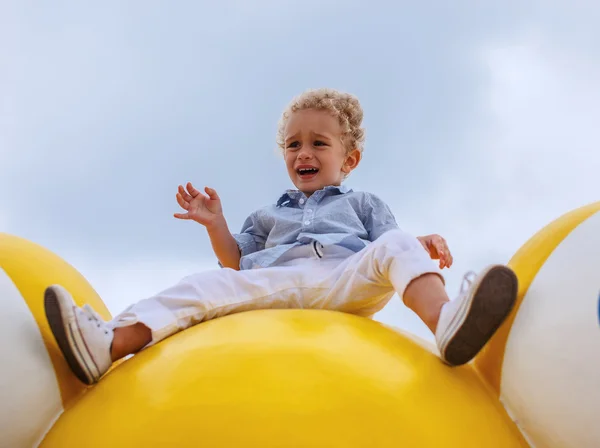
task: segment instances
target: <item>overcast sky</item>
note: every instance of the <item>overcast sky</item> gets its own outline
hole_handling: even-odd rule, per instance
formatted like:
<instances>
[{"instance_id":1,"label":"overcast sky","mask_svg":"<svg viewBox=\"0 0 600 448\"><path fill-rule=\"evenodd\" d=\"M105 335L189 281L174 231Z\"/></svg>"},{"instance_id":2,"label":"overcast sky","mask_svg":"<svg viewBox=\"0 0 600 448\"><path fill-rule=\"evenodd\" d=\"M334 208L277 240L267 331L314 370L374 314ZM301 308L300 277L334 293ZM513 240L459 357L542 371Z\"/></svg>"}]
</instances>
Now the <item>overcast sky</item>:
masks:
<instances>
[{"instance_id":1,"label":"overcast sky","mask_svg":"<svg viewBox=\"0 0 600 448\"><path fill-rule=\"evenodd\" d=\"M4 0L0 5L0 230L30 239L61 255L87 277L113 313L197 270L217 268L205 230L199 224L174 220L176 186L187 181L218 190L231 230L237 231L250 211L273 202L291 185L275 143L277 120L290 98L310 87L333 87L357 94L364 107L367 138L363 162L346 183L355 189L372 191L389 203L401 227L415 235L437 233L446 237L457 261L447 273L449 295L456 296L464 271L507 260L534 232L567 211L600 199L600 3L592 1L504 1L491 8L476 0L408 2L348 1L280 1L160 2L156 1L50 2ZM425 326L396 299L376 318L432 339Z\"/></svg>"}]
</instances>

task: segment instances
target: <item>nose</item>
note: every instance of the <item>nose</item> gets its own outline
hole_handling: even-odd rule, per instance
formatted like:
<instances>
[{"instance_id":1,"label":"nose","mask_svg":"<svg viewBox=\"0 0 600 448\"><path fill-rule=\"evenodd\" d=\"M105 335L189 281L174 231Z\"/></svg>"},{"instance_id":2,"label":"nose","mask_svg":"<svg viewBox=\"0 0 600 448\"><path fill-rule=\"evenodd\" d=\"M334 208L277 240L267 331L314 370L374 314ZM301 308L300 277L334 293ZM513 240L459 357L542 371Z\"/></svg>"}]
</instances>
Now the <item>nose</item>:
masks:
<instances>
[{"instance_id":1,"label":"nose","mask_svg":"<svg viewBox=\"0 0 600 448\"><path fill-rule=\"evenodd\" d=\"M308 160L312 159L312 151L309 149L305 147L302 147L298 153L297 157L299 161L300 160Z\"/></svg>"}]
</instances>

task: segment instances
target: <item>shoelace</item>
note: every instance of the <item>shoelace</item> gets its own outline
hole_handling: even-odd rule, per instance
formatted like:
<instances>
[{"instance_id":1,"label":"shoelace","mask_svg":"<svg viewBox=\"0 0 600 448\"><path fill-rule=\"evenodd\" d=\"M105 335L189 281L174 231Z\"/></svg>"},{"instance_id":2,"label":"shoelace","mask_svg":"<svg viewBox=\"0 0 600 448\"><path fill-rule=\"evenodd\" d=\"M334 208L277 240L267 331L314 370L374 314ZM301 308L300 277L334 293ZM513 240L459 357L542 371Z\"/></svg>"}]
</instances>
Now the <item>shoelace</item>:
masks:
<instances>
[{"instance_id":1,"label":"shoelace","mask_svg":"<svg viewBox=\"0 0 600 448\"><path fill-rule=\"evenodd\" d=\"M474 271L468 271L468 272L464 274L460 289L460 295L461 295L467 292L473 283L477 275Z\"/></svg>"},{"instance_id":2,"label":"shoelace","mask_svg":"<svg viewBox=\"0 0 600 448\"><path fill-rule=\"evenodd\" d=\"M126 319L120 319L117 321L106 322L99 313L94 310L89 304L85 304L79 309L77 309L77 313L82 317L86 319L91 322L95 322L96 326L100 328L104 327L105 334L108 334L109 330L111 330L115 328L127 326L137 322L137 318L132 314L126 314L121 317L132 317L136 322L129 321Z\"/></svg>"}]
</instances>

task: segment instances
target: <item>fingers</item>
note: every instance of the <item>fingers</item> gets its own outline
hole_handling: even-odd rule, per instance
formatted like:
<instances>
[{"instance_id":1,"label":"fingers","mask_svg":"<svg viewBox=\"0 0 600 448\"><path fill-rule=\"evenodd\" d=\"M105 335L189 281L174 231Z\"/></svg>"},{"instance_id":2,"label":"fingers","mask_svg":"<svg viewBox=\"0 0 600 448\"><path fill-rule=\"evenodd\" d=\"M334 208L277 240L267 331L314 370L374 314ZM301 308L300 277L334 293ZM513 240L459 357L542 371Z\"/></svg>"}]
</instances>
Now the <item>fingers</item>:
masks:
<instances>
[{"instance_id":1,"label":"fingers","mask_svg":"<svg viewBox=\"0 0 600 448\"><path fill-rule=\"evenodd\" d=\"M185 202L190 202L199 195L203 194L193 186L191 182L188 182L185 188L181 185L178 186L178 192ZM205 187L205 191L207 196L212 200L219 200L219 197L215 190L209 187Z\"/></svg>"},{"instance_id":2,"label":"fingers","mask_svg":"<svg viewBox=\"0 0 600 448\"><path fill-rule=\"evenodd\" d=\"M184 196L182 194L178 193L176 195L176 199L178 203L183 209L188 210L190 205L188 200L186 200Z\"/></svg>"},{"instance_id":3,"label":"fingers","mask_svg":"<svg viewBox=\"0 0 600 448\"><path fill-rule=\"evenodd\" d=\"M176 199L180 206L186 210L188 210L190 205L189 203L199 196L205 196L190 183L192 182L188 182L185 188L181 185L178 186L178 191L176 195Z\"/></svg>"},{"instance_id":4,"label":"fingers","mask_svg":"<svg viewBox=\"0 0 600 448\"><path fill-rule=\"evenodd\" d=\"M178 192L176 196L177 201L182 208L186 210L190 209L189 208L189 203L183 199L182 195ZM174 213L174 217L178 219L182 219L184 220L191 219L189 213Z\"/></svg>"},{"instance_id":5,"label":"fingers","mask_svg":"<svg viewBox=\"0 0 600 448\"><path fill-rule=\"evenodd\" d=\"M453 262L453 258L450 252L449 248L445 239L439 235L435 235L433 238L432 243L435 248L439 258L440 262L439 266L441 270L445 267L451 267Z\"/></svg>"},{"instance_id":6,"label":"fingers","mask_svg":"<svg viewBox=\"0 0 600 448\"><path fill-rule=\"evenodd\" d=\"M194 198L199 195L202 193L194 187L193 186L189 181L186 185L187 190L190 195Z\"/></svg>"},{"instance_id":7,"label":"fingers","mask_svg":"<svg viewBox=\"0 0 600 448\"><path fill-rule=\"evenodd\" d=\"M441 270L446 267L450 268L453 263L453 259L445 239L439 235L434 234L418 238L427 251L430 255L432 259L439 259L439 266Z\"/></svg>"},{"instance_id":8,"label":"fingers","mask_svg":"<svg viewBox=\"0 0 600 448\"><path fill-rule=\"evenodd\" d=\"M178 188L178 194L187 202L188 202L192 201L193 197L186 191L182 185L179 185Z\"/></svg>"},{"instance_id":9,"label":"fingers","mask_svg":"<svg viewBox=\"0 0 600 448\"><path fill-rule=\"evenodd\" d=\"M206 195L201 192L194 187L190 181L185 186L179 185L176 195L176 199L178 203L188 213L175 213L174 217L178 219L183 219L187 220L196 218L199 207L204 207L205 201L209 200L220 200L215 190L205 186Z\"/></svg>"},{"instance_id":10,"label":"fingers","mask_svg":"<svg viewBox=\"0 0 600 448\"><path fill-rule=\"evenodd\" d=\"M209 187L205 187L205 191L208 196L211 200L219 200L219 197L215 190Z\"/></svg>"},{"instance_id":11,"label":"fingers","mask_svg":"<svg viewBox=\"0 0 600 448\"><path fill-rule=\"evenodd\" d=\"M191 219L189 215L190 214L184 213L174 213L174 215L173 216L178 219L181 219L186 220Z\"/></svg>"}]
</instances>

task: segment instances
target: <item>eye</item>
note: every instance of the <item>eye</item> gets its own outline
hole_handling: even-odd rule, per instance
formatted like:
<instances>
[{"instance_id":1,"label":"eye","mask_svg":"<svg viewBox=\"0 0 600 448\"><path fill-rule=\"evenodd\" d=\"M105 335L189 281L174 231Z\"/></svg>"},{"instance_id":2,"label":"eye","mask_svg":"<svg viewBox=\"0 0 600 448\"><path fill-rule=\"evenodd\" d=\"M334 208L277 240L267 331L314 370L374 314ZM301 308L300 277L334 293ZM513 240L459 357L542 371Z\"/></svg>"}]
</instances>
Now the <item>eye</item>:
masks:
<instances>
[{"instance_id":1,"label":"eye","mask_svg":"<svg viewBox=\"0 0 600 448\"><path fill-rule=\"evenodd\" d=\"M318 140L314 142L314 146L327 146L327 144L325 142Z\"/></svg>"},{"instance_id":2,"label":"eye","mask_svg":"<svg viewBox=\"0 0 600 448\"><path fill-rule=\"evenodd\" d=\"M290 143L289 143L287 147L288 148L292 149L297 148L299 147L299 143L298 141L294 141Z\"/></svg>"}]
</instances>

